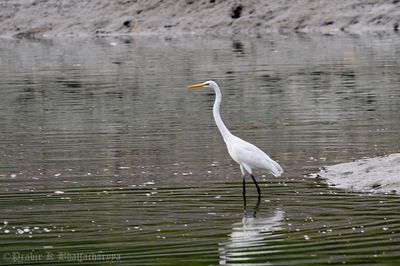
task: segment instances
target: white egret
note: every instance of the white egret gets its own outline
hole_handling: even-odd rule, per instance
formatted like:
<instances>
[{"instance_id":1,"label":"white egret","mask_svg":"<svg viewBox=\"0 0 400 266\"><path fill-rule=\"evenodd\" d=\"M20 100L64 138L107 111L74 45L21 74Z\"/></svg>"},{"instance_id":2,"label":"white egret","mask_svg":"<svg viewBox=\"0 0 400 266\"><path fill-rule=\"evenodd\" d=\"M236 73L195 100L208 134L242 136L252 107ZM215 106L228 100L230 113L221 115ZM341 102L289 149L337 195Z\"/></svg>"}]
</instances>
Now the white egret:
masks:
<instances>
[{"instance_id":1,"label":"white egret","mask_svg":"<svg viewBox=\"0 0 400 266\"><path fill-rule=\"evenodd\" d=\"M245 197L246 193L245 182L245 178L246 172L250 174L254 183L256 186L259 198L261 196L261 192L253 173L253 169L260 169L265 170L276 177L280 176L283 172L282 167L256 146L233 135L227 128L223 122L220 115L221 92L216 82L212 81L205 81L207 82L188 86L188 88L198 88L203 87L212 88L214 91L216 96L213 108L213 114L215 122L226 144L229 153L233 160L237 162L240 166L243 179L243 196Z\"/></svg>"}]
</instances>

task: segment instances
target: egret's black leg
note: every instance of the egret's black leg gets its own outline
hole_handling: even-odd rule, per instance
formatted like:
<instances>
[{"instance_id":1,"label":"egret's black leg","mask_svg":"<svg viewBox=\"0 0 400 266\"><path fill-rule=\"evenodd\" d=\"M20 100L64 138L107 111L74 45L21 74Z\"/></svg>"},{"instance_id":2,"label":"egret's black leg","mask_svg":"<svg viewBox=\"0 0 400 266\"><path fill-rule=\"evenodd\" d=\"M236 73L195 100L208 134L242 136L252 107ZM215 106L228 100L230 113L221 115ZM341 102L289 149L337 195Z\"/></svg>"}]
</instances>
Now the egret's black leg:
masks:
<instances>
[{"instance_id":1,"label":"egret's black leg","mask_svg":"<svg viewBox=\"0 0 400 266\"><path fill-rule=\"evenodd\" d=\"M259 186L256 181L255 177L251 174L252 179L256 186L258 192L258 196L260 199L261 195L261 192Z\"/></svg>"},{"instance_id":2,"label":"egret's black leg","mask_svg":"<svg viewBox=\"0 0 400 266\"><path fill-rule=\"evenodd\" d=\"M243 175L243 189L242 193L243 197L244 211L246 216L246 211L247 213L246 209L247 205L246 207L246 195L245 180L245 175Z\"/></svg>"},{"instance_id":3,"label":"egret's black leg","mask_svg":"<svg viewBox=\"0 0 400 266\"><path fill-rule=\"evenodd\" d=\"M261 197L259 196L257 200L257 202L254 208L253 218L254 217L255 218L257 213L259 209Z\"/></svg>"},{"instance_id":4,"label":"egret's black leg","mask_svg":"<svg viewBox=\"0 0 400 266\"><path fill-rule=\"evenodd\" d=\"M243 191L242 191L244 199L246 197L246 193L245 182L245 177L243 174Z\"/></svg>"}]
</instances>

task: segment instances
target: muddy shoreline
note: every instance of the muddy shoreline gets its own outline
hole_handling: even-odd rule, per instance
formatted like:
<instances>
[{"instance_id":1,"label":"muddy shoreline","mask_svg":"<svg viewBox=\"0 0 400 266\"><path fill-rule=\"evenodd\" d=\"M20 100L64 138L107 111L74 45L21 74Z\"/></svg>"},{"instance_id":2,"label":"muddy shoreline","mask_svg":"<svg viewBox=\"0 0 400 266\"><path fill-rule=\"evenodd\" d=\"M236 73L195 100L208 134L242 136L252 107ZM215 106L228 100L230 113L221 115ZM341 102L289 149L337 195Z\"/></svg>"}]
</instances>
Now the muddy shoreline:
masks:
<instances>
[{"instance_id":1,"label":"muddy shoreline","mask_svg":"<svg viewBox=\"0 0 400 266\"><path fill-rule=\"evenodd\" d=\"M400 18L400 1L364 0L339 1L320 0L322 1L305 0L291 1L287 0L257 1L221 1L217 0L197 1L189 0L167 1L158 0L146 1L121 0L117 1L99 0L20 0L18 1L1 1L0 6L0 35L4 37L29 38L46 38L72 36L123 35L145 35L164 34L173 35L190 34L226 36L235 35L262 36L269 33L318 33L331 35L342 34L361 34L376 33L397 34L399 30Z\"/></svg>"},{"instance_id":2,"label":"muddy shoreline","mask_svg":"<svg viewBox=\"0 0 400 266\"><path fill-rule=\"evenodd\" d=\"M373 193L393 193L400 194L400 153L396 153L385 156L357 160L353 162L343 163L322 168L320 172L312 175L312 177L325 179L329 184L345 190L366 192Z\"/></svg>"}]
</instances>

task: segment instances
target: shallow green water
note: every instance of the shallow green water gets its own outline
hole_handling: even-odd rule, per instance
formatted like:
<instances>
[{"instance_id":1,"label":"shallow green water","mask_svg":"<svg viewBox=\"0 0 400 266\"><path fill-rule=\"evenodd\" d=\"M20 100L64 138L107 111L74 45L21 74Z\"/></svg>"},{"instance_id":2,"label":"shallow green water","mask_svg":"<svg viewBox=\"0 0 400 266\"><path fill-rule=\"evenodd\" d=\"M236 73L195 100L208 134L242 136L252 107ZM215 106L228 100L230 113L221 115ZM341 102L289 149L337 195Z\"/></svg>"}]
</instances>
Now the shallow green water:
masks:
<instances>
[{"instance_id":1,"label":"shallow green water","mask_svg":"<svg viewBox=\"0 0 400 266\"><path fill-rule=\"evenodd\" d=\"M399 38L390 38L271 36L264 39L239 40L187 38L178 39L124 38L119 39L34 41L0 41L0 264L149 265L343 265L397 265L400 260L400 197L396 195L371 194L340 190L305 176L324 165L399 151L400 109ZM263 195L258 203L255 189L249 179L246 209L241 194L242 186L239 167L231 161L212 119L213 94L206 89L188 90L185 85L210 80L218 80L223 92L222 117L233 133L259 146L281 164L285 171L283 177L275 178L256 172Z\"/></svg>"}]
</instances>

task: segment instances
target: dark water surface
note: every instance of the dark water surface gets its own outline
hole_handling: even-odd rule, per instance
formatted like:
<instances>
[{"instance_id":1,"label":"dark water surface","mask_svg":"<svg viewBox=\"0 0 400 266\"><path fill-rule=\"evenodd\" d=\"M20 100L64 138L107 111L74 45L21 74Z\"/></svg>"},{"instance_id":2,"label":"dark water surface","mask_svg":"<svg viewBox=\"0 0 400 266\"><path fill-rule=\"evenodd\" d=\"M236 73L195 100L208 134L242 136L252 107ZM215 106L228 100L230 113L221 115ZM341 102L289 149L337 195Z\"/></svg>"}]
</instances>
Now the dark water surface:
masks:
<instances>
[{"instance_id":1,"label":"dark water surface","mask_svg":"<svg viewBox=\"0 0 400 266\"><path fill-rule=\"evenodd\" d=\"M149 265L343 265L400 265L400 196L392 194L372 194L343 191L306 177L321 166L400 151L400 39L396 37L333 37L271 36L264 39L241 40L186 38L176 39L130 38L90 40L18 41L0 40L0 264ZM258 203L255 189L249 179L247 207L244 211L239 167L230 159L211 114L214 95L207 89L187 90L184 85L210 80L218 80L223 92L222 117L232 132L262 148L283 166L285 173L278 179L256 172L264 196Z\"/></svg>"}]
</instances>

